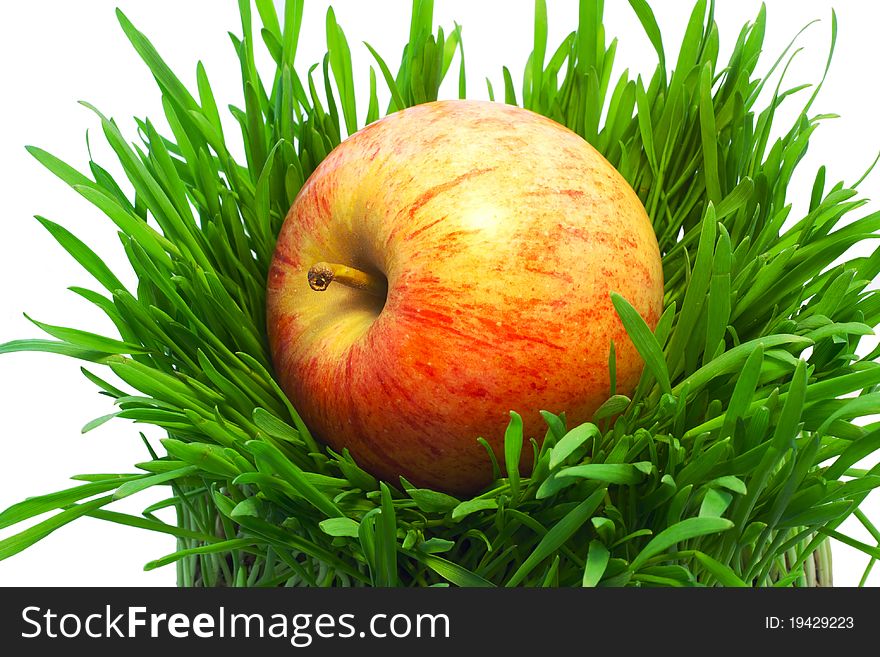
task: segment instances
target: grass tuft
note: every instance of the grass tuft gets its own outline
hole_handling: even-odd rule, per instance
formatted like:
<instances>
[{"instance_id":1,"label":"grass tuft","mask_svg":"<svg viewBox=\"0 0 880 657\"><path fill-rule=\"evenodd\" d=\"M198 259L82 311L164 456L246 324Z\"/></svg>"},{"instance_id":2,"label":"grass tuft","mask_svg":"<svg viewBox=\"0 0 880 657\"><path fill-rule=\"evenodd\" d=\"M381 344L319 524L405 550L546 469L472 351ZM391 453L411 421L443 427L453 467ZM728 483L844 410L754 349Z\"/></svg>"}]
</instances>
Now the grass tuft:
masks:
<instances>
[{"instance_id":1,"label":"grass tuft","mask_svg":"<svg viewBox=\"0 0 880 657\"><path fill-rule=\"evenodd\" d=\"M879 543L880 533L858 507L880 482L880 468L855 469L857 462L880 451L880 427L863 419L880 412L880 350L858 357L859 341L880 323L880 297L870 286L880 272L880 249L858 259L847 255L880 229L880 212L851 216L865 204L854 185L828 183L825 166L817 172L807 215L793 218L788 186L823 116L809 113L828 68L791 126L774 142L777 110L803 87L784 87L787 50L762 75L766 10L741 30L728 61L718 61L719 32L711 1L696 2L676 61L667 60L656 18L645 0L629 0L658 57L651 77L611 76L618 41L606 39L600 0L581 0L576 28L557 47L549 43L547 2L535 1L534 40L518 94L508 67L490 92L561 122L593 144L630 181L649 213L663 254L666 310L653 333L621 296L613 304L647 366L631 398L614 390L591 423L569 427L564 416L543 413L548 428L540 449L523 435L521 417L512 411L503 454L490 454L497 481L469 500L399 482L379 482L350 458L318 445L273 378L265 339L264 286L276 234L299 188L329 151L359 127L350 46L331 8L326 17L327 55L305 72L295 62L304 3L288 0L280 17L269 0L240 0L241 33L230 37L241 64L242 106L229 106L241 135L225 134L207 74L199 63L195 94L186 88L135 24L118 11L122 29L156 80L171 134L161 135L150 121L139 122L139 143L131 144L113 120L94 113L135 194L130 198L96 161L80 173L42 149L29 147L30 154L115 223L138 283L129 291L94 251L58 223L39 217L40 223L95 280L97 290L74 290L110 318L120 335L104 336L33 321L49 338L0 344L0 353L48 350L112 369L119 387L84 369L85 376L115 401L117 411L88 424L86 430L117 416L161 427L168 436L133 473L75 476L85 483L14 505L0 514L0 528L55 510L51 517L0 542L0 558L11 557L77 517L87 516L175 536L176 549L146 565L147 569L176 563L181 586L757 586L830 584L829 536L870 555L866 578L880 551L839 531L842 522L853 514ZM379 118L378 78L391 92L388 112L434 99L457 59L460 97L466 97L463 30L435 28L431 0L414 0L408 41L395 73L377 49L367 44L379 70L371 69L366 122ZM158 485L169 487L170 497L135 516L104 509L115 500ZM266 48L276 67L272 78L260 78L253 60L258 47ZM533 471L521 478L518 467L522 449L536 449ZM241 138L246 162L237 162L226 145ZM177 523L162 522L154 513L173 507ZM766 104L758 101L766 84L775 89ZM838 33L832 16L830 60Z\"/></svg>"}]
</instances>

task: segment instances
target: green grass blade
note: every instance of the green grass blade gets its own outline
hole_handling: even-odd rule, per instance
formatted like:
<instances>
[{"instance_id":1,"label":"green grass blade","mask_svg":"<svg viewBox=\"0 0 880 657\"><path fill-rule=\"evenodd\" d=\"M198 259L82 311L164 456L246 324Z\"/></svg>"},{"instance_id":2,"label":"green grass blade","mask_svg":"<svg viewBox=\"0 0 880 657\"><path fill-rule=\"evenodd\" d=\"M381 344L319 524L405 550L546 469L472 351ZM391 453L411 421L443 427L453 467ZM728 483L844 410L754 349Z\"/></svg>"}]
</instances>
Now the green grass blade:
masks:
<instances>
[{"instance_id":1,"label":"green grass blade","mask_svg":"<svg viewBox=\"0 0 880 657\"><path fill-rule=\"evenodd\" d=\"M644 0L629 0L630 5L636 14L658 57L658 61L661 69L665 74L665 53L662 41L661 33L654 14L648 3Z\"/></svg>"},{"instance_id":2,"label":"green grass blade","mask_svg":"<svg viewBox=\"0 0 880 657\"><path fill-rule=\"evenodd\" d=\"M101 363L110 356L105 352L87 349L64 342L36 339L22 339L0 344L0 354L23 352L40 352L57 354L93 362Z\"/></svg>"},{"instance_id":3,"label":"green grass blade","mask_svg":"<svg viewBox=\"0 0 880 657\"><path fill-rule=\"evenodd\" d=\"M194 466L186 466L186 467L159 474L144 477L131 481L126 482L119 486L113 496L114 499L121 499L140 492L154 486L167 483L196 473L199 469Z\"/></svg>"},{"instance_id":4,"label":"green grass blade","mask_svg":"<svg viewBox=\"0 0 880 657\"><path fill-rule=\"evenodd\" d=\"M29 498L6 509L0 515L0 529L4 529L22 521L49 511L59 509L93 496L115 489L125 483L142 477L142 475L124 475L114 477L106 480L82 485L45 495Z\"/></svg>"},{"instance_id":5,"label":"green grass blade","mask_svg":"<svg viewBox=\"0 0 880 657\"><path fill-rule=\"evenodd\" d=\"M602 543L594 539L590 544L582 580L582 587L594 587L598 585L602 578L606 570L610 557L610 553L607 547Z\"/></svg>"},{"instance_id":6,"label":"green grass blade","mask_svg":"<svg viewBox=\"0 0 880 657\"><path fill-rule=\"evenodd\" d=\"M359 523L349 518L328 518L319 523L320 529L330 536L337 537L343 537L358 538L359 534Z\"/></svg>"},{"instance_id":7,"label":"green grass blade","mask_svg":"<svg viewBox=\"0 0 880 657\"><path fill-rule=\"evenodd\" d=\"M734 523L730 520L723 518L688 518L682 520L666 529L653 538L641 551L628 567L631 571L636 572L645 565L647 561L660 554L676 544L706 535L719 533L734 527Z\"/></svg>"},{"instance_id":8,"label":"green grass blade","mask_svg":"<svg viewBox=\"0 0 880 657\"><path fill-rule=\"evenodd\" d=\"M326 35L331 68L339 91L345 125L349 136L358 130L354 84L352 69L351 53L347 41L341 28L336 21L335 14L331 6L326 13Z\"/></svg>"},{"instance_id":9,"label":"green grass blade","mask_svg":"<svg viewBox=\"0 0 880 657\"><path fill-rule=\"evenodd\" d=\"M706 188L709 201L717 205L721 200L721 190L719 180L718 168L717 139L715 123L715 111L712 101L712 69L709 62L701 69L700 82L700 95L699 104L700 122L703 153L703 165L702 169L706 184Z\"/></svg>"},{"instance_id":10,"label":"green grass blade","mask_svg":"<svg viewBox=\"0 0 880 657\"><path fill-rule=\"evenodd\" d=\"M26 549L44 538L57 529L113 501L113 496L109 495L73 506L21 532L0 541L0 562Z\"/></svg>"},{"instance_id":11,"label":"green grass blade","mask_svg":"<svg viewBox=\"0 0 880 657\"><path fill-rule=\"evenodd\" d=\"M731 587L748 587L748 584L741 579L731 567L721 563L703 552L696 551L694 555L703 566L722 586Z\"/></svg>"},{"instance_id":12,"label":"green grass blade","mask_svg":"<svg viewBox=\"0 0 880 657\"><path fill-rule=\"evenodd\" d=\"M224 541L220 541L206 545L183 549L149 562L144 566L144 570L149 571L174 563L186 557L196 555L219 554L228 552L234 550L239 550L253 546L256 541L252 538L238 538Z\"/></svg>"},{"instance_id":13,"label":"green grass blade","mask_svg":"<svg viewBox=\"0 0 880 657\"><path fill-rule=\"evenodd\" d=\"M599 430L594 424L588 423L584 423L574 428L563 436L553 448L549 464L550 469L554 469L587 441L591 438L597 438L600 434Z\"/></svg>"},{"instance_id":14,"label":"green grass blade","mask_svg":"<svg viewBox=\"0 0 880 657\"><path fill-rule=\"evenodd\" d=\"M521 452L523 443L523 426L522 417L514 411L510 411L510 415L511 419L505 432L504 440L505 460L506 469L512 493L514 497L518 496L520 487L520 474L519 469Z\"/></svg>"},{"instance_id":15,"label":"green grass blade","mask_svg":"<svg viewBox=\"0 0 880 657\"><path fill-rule=\"evenodd\" d=\"M296 489L307 500L320 511L329 517L344 517L344 513L329 498L306 479L301 469L286 459L278 449L266 442L258 441L250 441L244 446L252 453L264 459L270 467L269 474L274 474L273 470Z\"/></svg>"},{"instance_id":16,"label":"green grass blade","mask_svg":"<svg viewBox=\"0 0 880 657\"><path fill-rule=\"evenodd\" d=\"M84 243L63 227L43 217L35 216L37 220L79 264L109 291L113 293L117 290L125 289L125 287L101 259Z\"/></svg>"},{"instance_id":17,"label":"green grass blade","mask_svg":"<svg viewBox=\"0 0 880 657\"><path fill-rule=\"evenodd\" d=\"M583 465L574 466L562 469L555 476L560 477L574 477L598 481L609 484L631 485L640 483L646 474L632 464L600 463L591 463Z\"/></svg>"},{"instance_id":18,"label":"green grass blade","mask_svg":"<svg viewBox=\"0 0 880 657\"><path fill-rule=\"evenodd\" d=\"M655 336L639 313L620 295L612 292L611 299L617 313L635 347L643 359L648 370L656 379L662 391L668 393L672 391L665 358Z\"/></svg>"},{"instance_id":19,"label":"green grass blade","mask_svg":"<svg viewBox=\"0 0 880 657\"><path fill-rule=\"evenodd\" d=\"M121 10L117 9L116 14L123 31L139 55L147 65L161 87L181 106L188 110L199 110L197 103L177 77L160 56L152 44L142 33L138 31Z\"/></svg>"},{"instance_id":20,"label":"green grass blade","mask_svg":"<svg viewBox=\"0 0 880 657\"><path fill-rule=\"evenodd\" d=\"M370 52L376 61L383 75L392 97L392 105L389 112L399 109L403 109L407 106L401 94L396 80L385 62L372 46L368 43L364 42L364 44Z\"/></svg>"},{"instance_id":21,"label":"green grass blade","mask_svg":"<svg viewBox=\"0 0 880 657\"><path fill-rule=\"evenodd\" d=\"M530 56L529 67L526 76L528 86L524 86L523 92L524 106L528 108L538 109L540 101L540 92L543 86L544 61L546 53L548 25L546 0L535 0L534 9L534 43L533 50Z\"/></svg>"},{"instance_id":22,"label":"green grass blade","mask_svg":"<svg viewBox=\"0 0 880 657\"><path fill-rule=\"evenodd\" d=\"M563 518L549 530L538 545L529 555L507 582L506 587L513 587L519 584L538 565L562 546L573 534L579 530L600 505L606 491L605 487L597 489L573 509Z\"/></svg>"},{"instance_id":23,"label":"green grass blade","mask_svg":"<svg viewBox=\"0 0 880 657\"><path fill-rule=\"evenodd\" d=\"M460 565L435 555L425 554L414 552L404 552L409 556L423 564L448 581L456 586L466 588L493 588L494 584Z\"/></svg>"},{"instance_id":24,"label":"green grass blade","mask_svg":"<svg viewBox=\"0 0 880 657\"><path fill-rule=\"evenodd\" d=\"M208 542L214 542L219 540L216 536L188 529L149 518L102 509L98 509L87 514L91 517L120 525L171 535L180 538ZM145 515L150 511L144 510Z\"/></svg>"},{"instance_id":25,"label":"green grass blade","mask_svg":"<svg viewBox=\"0 0 880 657\"><path fill-rule=\"evenodd\" d=\"M397 552L398 548L397 539L397 523L395 511L389 487L384 483L380 483L381 499L381 513L377 516L376 539L376 559L379 566L376 584L383 587L392 587L397 586L398 582Z\"/></svg>"}]
</instances>

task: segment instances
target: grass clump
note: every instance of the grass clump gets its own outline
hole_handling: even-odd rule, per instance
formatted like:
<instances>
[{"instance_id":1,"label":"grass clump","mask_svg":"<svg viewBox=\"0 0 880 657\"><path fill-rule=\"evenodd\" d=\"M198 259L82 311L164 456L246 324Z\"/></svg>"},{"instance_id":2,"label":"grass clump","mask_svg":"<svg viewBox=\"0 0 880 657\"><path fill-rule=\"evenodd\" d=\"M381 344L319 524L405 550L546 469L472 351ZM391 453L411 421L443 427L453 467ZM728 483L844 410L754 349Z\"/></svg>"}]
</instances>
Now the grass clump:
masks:
<instances>
[{"instance_id":1,"label":"grass clump","mask_svg":"<svg viewBox=\"0 0 880 657\"><path fill-rule=\"evenodd\" d=\"M802 586L830 582L829 536L877 558L880 549L839 533L840 523L854 514L880 542L880 533L858 507L880 480L880 466L859 470L855 464L880 450L880 425L858 421L880 411L878 350L857 357L858 342L880 322L880 296L868 287L880 272L880 250L852 259L847 252L880 229L880 212L850 217L865 204L854 185L828 182L824 166L817 172L806 216L792 218L788 184L822 116L809 113L818 84L783 137L770 141L778 106L801 97L781 85L786 53L766 68L761 55L766 19L764 9L740 31L728 62L718 62L719 36L711 2L696 2L676 62L667 62L662 36L647 2L629 0L658 55L652 78L611 77L618 40L606 41L601 0L581 0L578 25L555 49L548 49L546 2L536 1L534 43L519 91L505 67L496 99L526 107L566 125L597 147L633 186L648 210L663 254L666 310L653 333L621 296L613 303L647 367L630 397L614 391L590 423L568 427L565 417L544 413L548 431L541 444L524 435L514 412L494 485L470 500L400 482L379 482L350 458L319 445L273 379L265 338L264 284L276 235L294 197L315 166L359 124L349 44L331 9L326 16L327 55L303 75L293 67L304 3L288 0L281 16L269 0L240 0L241 35L231 37L241 64L243 104L229 107L240 128L247 162L234 160L205 70L199 64L195 95L180 82L145 36L120 12L119 23L159 84L170 134L161 135L149 120L139 121L139 143L130 145L113 120L94 112L135 193L131 199L96 161L82 174L38 147L30 153L114 221L138 283L128 290L89 247L56 222L38 220L94 278L98 290L76 290L112 320L120 335L111 337L35 322L50 338L0 345L0 352L49 351L88 361L83 374L116 404L114 416L158 426L168 435L131 474L77 476L73 488L24 501L0 513L0 529L47 512L55 515L0 542L0 558L10 557L77 517L88 516L176 536L177 549L146 567L176 563L181 586L693 586ZM379 118L379 77L390 90L388 112L437 98L440 84L457 61L460 98L467 95L461 28L434 29L432 1L414 0L409 39L396 74L374 46L366 122ZM168 486L172 495L135 516L106 509L111 502L157 485ZM254 64L256 47L266 47L276 66L272 79L261 79ZM536 453L531 476L519 478L515 457L524 448ZM164 522L157 514L174 508L177 523ZM761 92L777 78L768 103Z\"/></svg>"}]
</instances>

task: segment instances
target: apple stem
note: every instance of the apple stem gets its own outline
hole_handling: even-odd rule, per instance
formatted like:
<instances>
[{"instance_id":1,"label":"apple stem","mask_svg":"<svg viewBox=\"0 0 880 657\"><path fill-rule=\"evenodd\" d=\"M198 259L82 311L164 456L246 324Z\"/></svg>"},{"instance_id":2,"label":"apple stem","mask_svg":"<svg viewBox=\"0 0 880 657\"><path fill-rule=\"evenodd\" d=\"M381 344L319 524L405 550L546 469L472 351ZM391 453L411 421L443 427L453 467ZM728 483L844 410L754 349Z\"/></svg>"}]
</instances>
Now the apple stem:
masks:
<instances>
[{"instance_id":1,"label":"apple stem","mask_svg":"<svg viewBox=\"0 0 880 657\"><path fill-rule=\"evenodd\" d=\"M318 291L323 291L327 289L331 282L336 282L352 288L362 290L377 297L384 298L387 293L387 282L382 278L358 269L335 263L319 262L312 266L308 272L308 279L311 289Z\"/></svg>"}]
</instances>

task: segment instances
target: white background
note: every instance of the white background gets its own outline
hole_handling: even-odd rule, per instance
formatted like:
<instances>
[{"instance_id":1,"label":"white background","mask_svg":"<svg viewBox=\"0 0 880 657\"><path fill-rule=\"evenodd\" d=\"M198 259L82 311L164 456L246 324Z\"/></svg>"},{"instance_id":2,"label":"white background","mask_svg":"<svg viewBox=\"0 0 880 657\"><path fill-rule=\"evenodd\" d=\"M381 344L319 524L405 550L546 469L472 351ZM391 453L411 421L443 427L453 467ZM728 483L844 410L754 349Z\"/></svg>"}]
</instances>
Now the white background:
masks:
<instances>
[{"instance_id":1,"label":"white background","mask_svg":"<svg viewBox=\"0 0 880 657\"><path fill-rule=\"evenodd\" d=\"M87 100L118 121L131 140L135 138L132 116L146 117L163 126L158 89L120 30L113 9L118 5L154 43L174 71L194 90L196 60L205 64L220 107L241 102L237 62L227 31L240 34L236 3L231 0L91 0L87 2L34 0L4 4L4 37L0 42L2 101L0 108L0 223L0 342L39 334L22 316L23 311L42 321L98 331L112 330L98 312L65 288L72 285L92 286L92 281L31 217L39 213L69 228L99 253L117 274L128 270L111 222L34 161L23 149L26 144L39 145L85 171L87 164L85 136L89 129L94 160L117 173L95 117L76 101ZM148 458L134 425L116 420L83 437L80 426L114 409L78 371L81 363L51 354L0 355L0 509L24 498L74 485L66 478L77 473L133 471L133 464ZM790 70L789 86L819 79L829 44L831 5L837 4L840 37L831 73L813 111L840 113L842 118L825 123L815 135L791 196L795 217L802 216L815 169L829 164L829 180L856 181L880 148L876 114L880 99L875 82L880 46L876 33L880 13L875 2L769 1L763 71L805 23L820 18L799 40L804 47ZM168 585L175 583L174 566L143 573L142 564L174 550L173 538L84 518L61 529L27 551L0 563L0 585ZM532 43L532 1L438 0L434 18L448 30L455 20L463 25L470 97L486 97L485 76L502 90L501 66L506 63L518 79ZM408 34L409 0L337 0L333 5L353 51L361 117L366 111L365 83L371 58L361 42L367 40L395 67ZM607 35L620 37L614 81L623 67L650 76L656 58L626 1L606 0ZM307 2L297 61L300 71L323 56L325 2ZM723 62L742 24L758 15L759 1L721 0L715 14L721 33ZM691 8L691 2L653 2L672 66ZM550 52L577 23L577 1L553 0L550 4ZM835 580L838 585L856 584L868 558L835 543ZM134 513L162 496L151 490L110 507ZM862 185L863 195L880 198L880 171ZM865 508L876 523L880 521L880 505L876 493ZM869 535L852 521L843 528L868 543ZM880 586L879 567L868 582ZM453 75L445 95L456 94ZM155 441L161 435L148 427L146 433ZM782 110L780 125L794 117ZM238 134L230 118L227 134ZM803 93L790 107L801 106Z\"/></svg>"}]
</instances>

